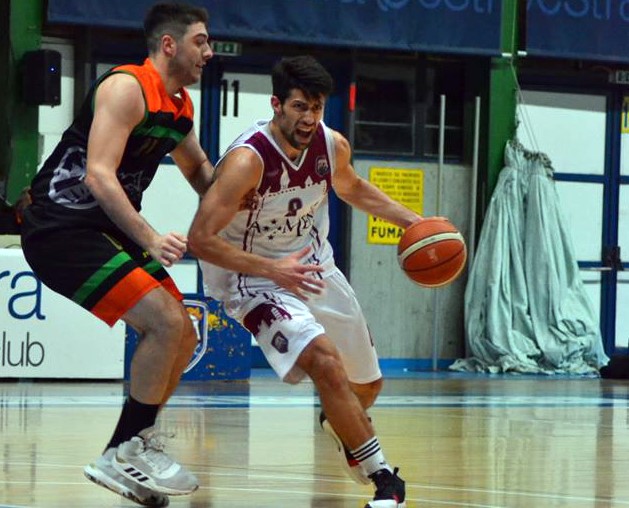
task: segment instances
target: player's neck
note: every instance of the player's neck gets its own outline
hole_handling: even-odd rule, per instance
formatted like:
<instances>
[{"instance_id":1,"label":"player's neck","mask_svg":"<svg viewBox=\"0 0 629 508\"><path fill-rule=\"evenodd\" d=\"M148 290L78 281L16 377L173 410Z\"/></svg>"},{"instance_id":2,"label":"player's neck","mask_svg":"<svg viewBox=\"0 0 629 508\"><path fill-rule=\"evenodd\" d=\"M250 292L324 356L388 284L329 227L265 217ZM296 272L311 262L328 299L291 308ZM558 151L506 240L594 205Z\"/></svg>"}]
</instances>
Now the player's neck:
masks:
<instances>
[{"instance_id":1,"label":"player's neck","mask_svg":"<svg viewBox=\"0 0 629 508\"><path fill-rule=\"evenodd\" d=\"M173 77L168 71L168 62L161 58L153 56L149 56L150 61L160 76L167 94L172 97L176 97L179 96L180 92L183 87L179 80L173 78Z\"/></svg>"},{"instance_id":2,"label":"player's neck","mask_svg":"<svg viewBox=\"0 0 629 508\"><path fill-rule=\"evenodd\" d=\"M270 123L270 132L275 142L285 155L290 160L295 163L298 163L303 155L304 151L294 148L285 138L281 132L278 126L272 121Z\"/></svg>"}]
</instances>

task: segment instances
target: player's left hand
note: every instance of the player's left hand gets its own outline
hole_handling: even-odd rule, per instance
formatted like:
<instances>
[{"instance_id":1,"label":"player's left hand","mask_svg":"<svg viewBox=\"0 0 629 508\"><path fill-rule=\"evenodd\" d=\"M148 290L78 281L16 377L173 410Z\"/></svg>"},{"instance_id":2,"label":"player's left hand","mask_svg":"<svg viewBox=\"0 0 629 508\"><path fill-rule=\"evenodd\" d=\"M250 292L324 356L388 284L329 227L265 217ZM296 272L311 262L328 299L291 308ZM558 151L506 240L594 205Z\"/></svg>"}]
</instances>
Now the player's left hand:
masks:
<instances>
[{"instance_id":1,"label":"player's left hand","mask_svg":"<svg viewBox=\"0 0 629 508\"><path fill-rule=\"evenodd\" d=\"M421 222L428 219L435 220L448 221L450 220L446 217L440 216L430 216L426 217L420 217L416 220L410 223L405 229L407 229L414 224Z\"/></svg>"}]
</instances>

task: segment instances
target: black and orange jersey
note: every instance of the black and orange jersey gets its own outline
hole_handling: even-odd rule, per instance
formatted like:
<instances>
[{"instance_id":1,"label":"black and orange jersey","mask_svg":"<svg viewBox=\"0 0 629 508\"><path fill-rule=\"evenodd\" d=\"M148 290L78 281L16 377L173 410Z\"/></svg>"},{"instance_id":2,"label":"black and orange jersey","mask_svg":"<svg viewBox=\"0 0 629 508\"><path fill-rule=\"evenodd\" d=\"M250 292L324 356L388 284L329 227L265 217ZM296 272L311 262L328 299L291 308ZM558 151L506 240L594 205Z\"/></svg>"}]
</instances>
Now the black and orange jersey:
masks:
<instances>
[{"instance_id":1,"label":"black and orange jersey","mask_svg":"<svg viewBox=\"0 0 629 508\"><path fill-rule=\"evenodd\" d=\"M151 182L162 159L184 139L193 127L193 105L187 92L183 87L175 97L169 96L158 72L147 57L143 65L124 65L113 68L104 74L94 83L73 123L64 133L61 140L32 182L31 192L34 204L45 207L56 216L83 218L93 221L107 218L85 184L88 136L93 119L95 93L99 85L107 78L118 73L125 73L134 76L141 85L145 101L145 114L143 120L134 128L129 137L117 173L118 179L133 206L139 211L141 207L142 194Z\"/></svg>"}]
</instances>

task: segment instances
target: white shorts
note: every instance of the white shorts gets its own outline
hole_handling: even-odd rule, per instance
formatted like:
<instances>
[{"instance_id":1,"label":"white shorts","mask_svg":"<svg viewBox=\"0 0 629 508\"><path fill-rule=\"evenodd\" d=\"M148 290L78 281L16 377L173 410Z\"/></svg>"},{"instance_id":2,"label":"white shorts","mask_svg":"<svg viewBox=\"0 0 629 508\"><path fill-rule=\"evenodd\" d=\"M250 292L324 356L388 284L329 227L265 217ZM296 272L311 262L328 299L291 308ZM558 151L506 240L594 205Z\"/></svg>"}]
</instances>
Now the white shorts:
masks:
<instances>
[{"instance_id":1,"label":"white shorts","mask_svg":"<svg viewBox=\"0 0 629 508\"><path fill-rule=\"evenodd\" d=\"M281 287L269 285L269 290L257 292L254 296L226 302L225 307L226 313L238 321L253 334L269 363L281 379L289 383L297 383L305 377L305 372L296 365L297 359L306 346L315 338L324 334L335 344L339 351L350 381L357 384L367 384L382 377L378 362L377 354L361 309L354 292L343 274L337 270L325 279L326 287L322 295L313 295L306 303Z\"/></svg>"}]
</instances>

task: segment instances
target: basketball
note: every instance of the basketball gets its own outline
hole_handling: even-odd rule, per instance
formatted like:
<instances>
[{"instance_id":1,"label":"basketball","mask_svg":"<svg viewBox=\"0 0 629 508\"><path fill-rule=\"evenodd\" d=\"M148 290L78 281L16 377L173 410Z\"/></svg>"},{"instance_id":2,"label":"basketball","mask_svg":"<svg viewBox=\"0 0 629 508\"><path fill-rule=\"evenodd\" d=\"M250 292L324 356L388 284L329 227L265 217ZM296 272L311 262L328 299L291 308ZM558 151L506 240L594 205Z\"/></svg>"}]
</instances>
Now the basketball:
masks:
<instances>
[{"instance_id":1,"label":"basketball","mask_svg":"<svg viewBox=\"0 0 629 508\"><path fill-rule=\"evenodd\" d=\"M464 238L454 225L445 219L429 218L412 224L404 231L397 248L398 261L405 274L414 282L421 286L433 288L443 286L450 283L456 279L464 268L467 256L467 252Z\"/></svg>"}]
</instances>

